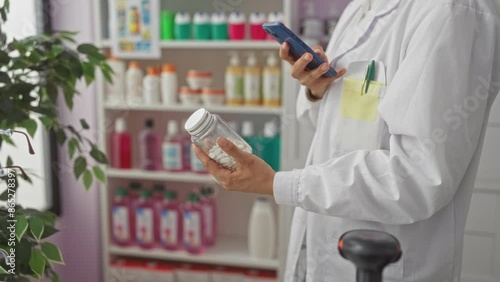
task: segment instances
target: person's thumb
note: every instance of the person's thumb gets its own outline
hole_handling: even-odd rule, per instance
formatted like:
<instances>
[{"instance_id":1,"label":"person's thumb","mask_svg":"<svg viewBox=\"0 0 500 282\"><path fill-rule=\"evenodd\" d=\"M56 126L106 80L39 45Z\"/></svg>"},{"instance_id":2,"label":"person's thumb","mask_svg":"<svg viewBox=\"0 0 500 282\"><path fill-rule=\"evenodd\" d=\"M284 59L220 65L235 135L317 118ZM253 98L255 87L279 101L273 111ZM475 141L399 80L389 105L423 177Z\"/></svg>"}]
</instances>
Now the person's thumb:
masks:
<instances>
[{"instance_id":1,"label":"person's thumb","mask_svg":"<svg viewBox=\"0 0 500 282\"><path fill-rule=\"evenodd\" d=\"M216 140L218 145L222 150L223 151L234 159L238 162L239 162L245 159L246 157L245 151L241 150L232 142L225 138L220 137Z\"/></svg>"}]
</instances>

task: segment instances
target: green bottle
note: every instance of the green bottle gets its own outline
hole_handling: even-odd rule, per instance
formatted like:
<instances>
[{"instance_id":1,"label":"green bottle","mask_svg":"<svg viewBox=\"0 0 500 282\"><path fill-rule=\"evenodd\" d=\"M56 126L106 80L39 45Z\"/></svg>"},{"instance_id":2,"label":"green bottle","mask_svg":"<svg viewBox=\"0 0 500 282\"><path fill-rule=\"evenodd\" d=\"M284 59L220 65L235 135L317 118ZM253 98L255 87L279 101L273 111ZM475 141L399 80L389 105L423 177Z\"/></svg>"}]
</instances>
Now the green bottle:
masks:
<instances>
[{"instance_id":1,"label":"green bottle","mask_svg":"<svg viewBox=\"0 0 500 282\"><path fill-rule=\"evenodd\" d=\"M211 19L212 35L212 39L217 40L228 40L229 36L228 33L228 29L227 18L225 14L221 12L219 12L213 14Z\"/></svg>"},{"instance_id":2,"label":"green bottle","mask_svg":"<svg viewBox=\"0 0 500 282\"><path fill-rule=\"evenodd\" d=\"M180 40L190 40L191 38L191 17L188 13L182 12L178 12L175 17L175 22L174 33L175 39Z\"/></svg>"},{"instance_id":3,"label":"green bottle","mask_svg":"<svg viewBox=\"0 0 500 282\"><path fill-rule=\"evenodd\" d=\"M211 22L210 17L208 13L200 12L198 12L194 14L193 21L194 39L197 40L210 40L211 38Z\"/></svg>"},{"instance_id":4,"label":"green bottle","mask_svg":"<svg viewBox=\"0 0 500 282\"><path fill-rule=\"evenodd\" d=\"M260 157L259 139L260 139L254 132L254 126L253 122L249 121L243 121L242 124L242 128L241 135L244 140L250 145L252 149L252 153Z\"/></svg>"},{"instance_id":5,"label":"green bottle","mask_svg":"<svg viewBox=\"0 0 500 282\"><path fill-rule=\"evenodd\" d=\"M281 141L280 136L277 125L274 121L271 121L264 124L264 134L260 139L258 143L258 149L256 149L260 151L260 157L265 161L276 171L280 171L281 151Z\"/></svg>"},{"instance_id":6,"label":"green bottle","mask_svg":"<svg viewBox=\"0 0 500 282\"><path fill-rule=\"evenodd\" d=\"M171 11L167 10L162 10L161 13L161 40L173 40L174 38L174 33L175 17L175 13Z\"/></svg>"}]
</instances>

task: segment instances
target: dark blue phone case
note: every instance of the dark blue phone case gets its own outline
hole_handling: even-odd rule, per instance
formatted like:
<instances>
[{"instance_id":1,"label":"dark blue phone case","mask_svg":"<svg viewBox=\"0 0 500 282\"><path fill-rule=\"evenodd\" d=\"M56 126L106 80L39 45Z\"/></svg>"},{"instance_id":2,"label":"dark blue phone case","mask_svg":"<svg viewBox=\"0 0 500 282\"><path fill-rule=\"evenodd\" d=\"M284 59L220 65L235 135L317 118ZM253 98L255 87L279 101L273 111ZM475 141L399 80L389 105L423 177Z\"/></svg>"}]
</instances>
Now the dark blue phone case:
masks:
<instances>
[{"instance_id":1,"label":"dark blue phone case","mask_svg":"<svg viewBox=\"0 0 500 282\"><path fill-rule=\"evenodd\" d=\"M269 22L262 25L263 29L270 35L278 42L282 45L285 41L290 45L290 53L295 59L299 59L305 52L313 54L313 60L307 65L307 69L312 70L318 68L322 64L326 62L318 55L306 44L296 35L281 22ZM337 76L337 72L330 66L330 69L322 77L332 77Z\"/></svg>"}]
</instances>

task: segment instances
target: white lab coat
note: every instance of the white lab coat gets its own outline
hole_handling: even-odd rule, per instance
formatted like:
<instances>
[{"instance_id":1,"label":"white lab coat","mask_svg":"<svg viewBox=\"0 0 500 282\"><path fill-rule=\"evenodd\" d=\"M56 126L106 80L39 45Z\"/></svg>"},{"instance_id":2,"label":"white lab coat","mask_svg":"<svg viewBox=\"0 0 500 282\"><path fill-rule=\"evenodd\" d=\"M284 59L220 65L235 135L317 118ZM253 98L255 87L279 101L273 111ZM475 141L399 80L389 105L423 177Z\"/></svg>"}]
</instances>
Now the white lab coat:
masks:
<instances>
[{"instance_id":1,"label":"white lab coat","mask_svg":"<svg viewBox=\"0 0 500 282\"><path fill-rule=\"evenodd\" d=\"M274 194L277 204L295 206L285 276L284 281L331 282L355 281L355 270L352 264L339 256L337 248L338 239L344 232L354 229L371 229L387 231L400 239L404 254L401 260L385 270L385 281L428 282L460 281L464 228L481 152L490 109L500 86L500 32L498 14L493 0L392 0L376 1L376 7L361 20L363 0L353 0L345 11L326 52L335 68L348 67L352 62L376 60L385 64L387 87L381 91L376 122L353 121L340 116L339 108L343 79L333 82L322 101L314 103L307 100L304 90L299 94L297 105L299 119L317 127L305 169L277 173L274 182ZM306 246L307 275L305 269L296 269L303 241Z\"/></svg>"}]
</instances>

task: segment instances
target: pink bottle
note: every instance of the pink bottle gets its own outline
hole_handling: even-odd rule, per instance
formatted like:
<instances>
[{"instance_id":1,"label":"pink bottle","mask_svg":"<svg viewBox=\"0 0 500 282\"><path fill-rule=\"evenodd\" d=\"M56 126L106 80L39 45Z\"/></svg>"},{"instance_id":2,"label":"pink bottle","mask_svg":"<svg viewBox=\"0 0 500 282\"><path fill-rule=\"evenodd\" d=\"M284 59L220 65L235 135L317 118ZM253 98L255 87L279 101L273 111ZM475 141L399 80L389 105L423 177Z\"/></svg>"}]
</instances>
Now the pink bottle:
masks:
<instances>
[{"instance_id":1,"label":"pink bottle","mask_svg":"<svg viewBox=\"0 0 500 282\"><path fill-rule=\"evenodd\" d=\"M187 203L183 206L183 235L184 247L186 251L192 254L202 254L204 251L203 238L204 222L200 205L200 199L198 195L194 193L189 194Z\"/></svg>"},{"instance_id":2,"label":"pink bottle","mask_svg":"<svg viewBox=\"0 0 500 282\"><path fill-rule=\"evenodd\" d=\"M191 161L191 157L192 143L190 134L186 132L188 131L183 130L181 133L183 148L183 161L188 171L191 170L192 166ZM185 119L182 124L183 126L186 122L186 121Z\"/></svg>"},{"instance_id":3,"label":"pink bottle","mask_svg":"<svg viewBox=\"0 0 500 282\"><path fill-rule=\"evenodd\" d=\"M163 158L163 168L168 171L177 172L185 171L189 170L189 164L186 162L184 154L185 154L184 145L185 138L180 134L179 134L177 121L173 120L169 120L167 127L167 133L165 137L162 146Z\"/></svg>"},{"instance_id":4,"label":"pink bottle","mask_svg":"<svg viewBox=\"0 0 500 282\"><path fill-rule=\"evenodd\" d=\"M206 187L201 189L201 195L203 196L201 202L201 206L205 227L203 230L203 241L205 246L212 246L215 244L217 235L217 215L216 204L214 195L214 191L212 187Z\"/></svg>"},{"instance_id":5,"label":"pink bottle","mask_svg":"<svg viewBox=\"0 0 500 282\"><path fill-rule=\"evenodd\" d=\"M147 170L161 170L162 165L161 162L161 137L157 133L153 131L154 123L152 119L147 119L145 123L145 128L139 135L140 159L140 165L142 169Z\"/></svg>"},{"instance_id":6,"label":"pink bottle","mask_svg":"<svg viewBox=\"0 0 500 282\"><path fill-rule=\"evenodd\" d=\"M266 21L266 17L264 13L255 12L250 14L249 23L250 21L250 31L251 39L254 40L265 40L267 36L267 34L262 27L262 26Z\"/></svg>"},{"instance_id":7,"label":"pink bottle","mask_svg":"<svg viewBox=\"0 0 500 282\"><path fill-rule=\"evenodd\" d=\"M112 234L114 243L121 246L130 246L133 241L133 231L131 223L130 223L133 216L131 204L130 199L128 195L127 190L123 188L118 188L115 196L113 200L112 209Z\"/></svg>"},{"instance_id":8,"label":"pink bottle","mask_svg":"<svg viewBox=\"0 0 500 282\"><path fill-rule=\"evenodd\" d=\"M182 244L183 242L182 238L183 234L182 227L182 212L179 204L176 200L177 196L176 192L170 191L166 191L164 194L164 198L161 203L160 210L160 229L159 227L160 237L159 235L160 242L163 247L168 250L178 250L182 248Z\"/></svg>"},{"instance_id":9,"label":"pink bottle","mask_svg":"<svg viewBox=\"0 0 500 282\"><path fill-rule=\"evenodd\" d=\"M126 121L122 118L118 118L115 122L115 131L111 134L110 145L110 152L111 166L115 168L126 169L131 169L131 138L130 133L126 131Z\"/></svg>"},{"instance_id":10,"label":"pink bottle","mask_svg":"<svg viewBox=\"0 0 500 282\"><path fill-rule=\"evenodd\" d=\"M244 14L239 12L234 12L230 14L229 21L228 20L229 25L228 30L229 28L229 36L230 40L244 40L246 36L246 18Z\"/></svg>"},{"instance_id":11,"label":"pink bottle","mask_svg":"<svg viewBox=\"0 0 500 282\"><path fill-rule=\"evenodd\" d=\"M158 234L158 220L157 211L155 208L153 200L151 191L143 190L141 193L139 201L138 201L135 214L136 214L136 244L140 247L145 249L149 249L155 246L157 241L156 234Z\"/></svg>"},{"instance_id":12,"label":"pink bottle","mask_svg":"<svg viewBox=\"0 0 500 282\"><path fill-rule=\"evenodd\" d=\"M165 186L161 184L155 184L153 187L153 201L158 202L162 202L164 198Z\"/></svg>"},{"instance_id":13,"label":"pink bottle","mask_svg":"<svg viewBox=\"0 0 500 282\"><path fill-rule=\"evenodd\" d=\"M136 221L136 215L135 217L137 205L139 201L141 189L142 189L141 184L142 183L137 182L133 182L131 183L130 184L130 190L129 195L131 211L130 223L132 231L132 235L131 237L133 242L135 241Z\"/></svg>"}]
</instances>

